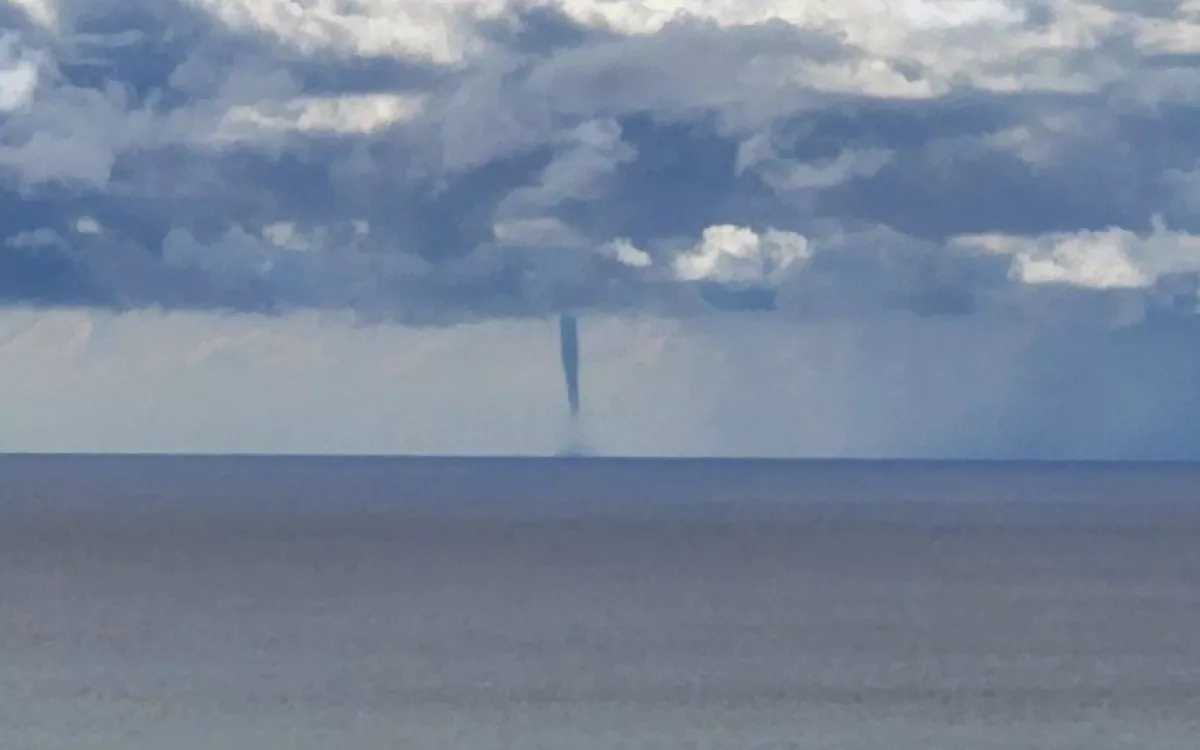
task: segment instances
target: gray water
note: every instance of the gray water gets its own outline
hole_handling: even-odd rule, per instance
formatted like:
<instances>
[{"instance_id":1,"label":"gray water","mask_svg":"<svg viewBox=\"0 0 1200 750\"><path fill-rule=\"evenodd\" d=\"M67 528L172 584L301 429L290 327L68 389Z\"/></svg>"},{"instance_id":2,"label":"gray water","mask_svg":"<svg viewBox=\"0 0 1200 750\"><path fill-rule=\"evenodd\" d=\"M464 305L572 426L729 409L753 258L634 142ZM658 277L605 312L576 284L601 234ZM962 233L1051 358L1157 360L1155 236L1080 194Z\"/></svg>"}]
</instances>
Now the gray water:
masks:
<instances>
[{"instance_id":1,"label":"gray water","mask_svg":"<svg viewBox=\"0 0 1200 750\"><path fill-rule=\"evenodd\" d=\"M415 459L109 458L0 456L0 748L518 748L880 748L1189 748L1197 747L1200 709L1200 466Z\"/></svg>"}]
</instances>

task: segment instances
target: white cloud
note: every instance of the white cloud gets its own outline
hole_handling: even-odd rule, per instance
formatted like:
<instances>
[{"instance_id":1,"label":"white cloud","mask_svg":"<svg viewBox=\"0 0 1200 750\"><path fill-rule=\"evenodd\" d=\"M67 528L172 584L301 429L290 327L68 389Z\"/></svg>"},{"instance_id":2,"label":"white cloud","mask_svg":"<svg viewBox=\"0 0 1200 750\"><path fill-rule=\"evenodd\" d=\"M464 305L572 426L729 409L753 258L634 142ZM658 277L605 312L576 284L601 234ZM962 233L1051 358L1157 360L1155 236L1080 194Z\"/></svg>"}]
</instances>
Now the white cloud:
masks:
<instances>
[{"instance_id":1,"label":"white cloud","mask_svg":"<svg viewBox=\"0 0 1200 750\"><path fill-rule=\"evenodd\" d=\"M685 14L727 26L758 24L771 21L780 21L797 25L818 25L824 23L848 23L873 17L917 29L943 29L981 23L1015 23L1024 18L1019 9L995 0L968 0L964 2L949 3L938 0L857 0L832 6L816 5L798 0L750 3L733 0L657 0L653 2L581 0L557 0L556 4L572 16L585 22L600 23L628 34L651 34L661 30L663 26Z\"/></svg>"},{"instance_id":2,"label":"white cloud","mask_svg":"<svg viewBox=\"0 0 1200 750\"><path fill-rule=\"evenodd\" d=\"M596 200L602 197L606 179L622 165L633 160L637 154L622 140L620 125L611 119L586 121L565 134L560 152L552 162L543 169L536 184L514 190L497 209L502 214L537 212L552 208L567 200Z\"/></svg>"},{"instance_id":3,"label":"white cloud","mask_svg":"<svg viewBox=\"0 0 1200 750\"><path fill-rule=\"evenodd\" d=\"M93 235L99 234L103 231L103 227L94 217L84 216L78 219L75 224L75 231L80 234Z\"/></svg>"},{"instance_id":4,"label":"white cloud","mask_svg":"<svg viewBox=\"0 0 1200 750\"><path fill-rule=\"evenodd\" d=\"M218 142L234 142L242 140L265 140L286 132L345 133L363 134L379 132L394 125L410 121L421 114L425 101L423 97L388 94L372 94L329 97L301 97L279 102L262 102L252 105L236 105L225 112L211 138Z\"/></svg>"},{"instance_id":5,"label":"white cloud","mask_svg":"<svg viewBox=\"0 0 1200 750\"><path fill-rule=\"evenodd\" d=\"M58 5L59 0L8 0L23 11L35 23L47 28L52 28L57 25L59 16Z\"/></svg>"},{"instance_id":6,"label":"white cloud","mask_svg":"<svg viewBox=\"0 0 1200 750\"><path fill-rule=\"evenodd\" d=\"M0 113L11 112L27 108L31 103L39 81L38 63L22 50L15 35L5 34L0 36Z\"/></svg>"},{"instance_id":7,"label":"white cloud","mask_svg":"<svg viewBox=\"0 0 1200 750\"><path fill-rule=\"evenodd\" d=\"M874 176L890 162L894 154L890 151L881 149L846 150L831 158L806 163L797 160L777 157L773 152L761 153L752 142L739 151L738 171L753 168L763 181L780 192L820 190L831 188L857 178Z\"/></svg>"},{"instance_id":8,"label":"white cloud","mask_svg":"<svg viewBox=\"0 0 1200 750\"><path fill-rule=\"evenodd\" d=\"M645 268L651 266L653 261L650 255L637 247L628 238L618 238L604 245L601 250L602 254L610 256L622 264L635 268Z\"/></svg>"},{"instance_id":9,"label":"white cloud","mask_svg":"<svg viewBox=\"0 0 1200 750\"><path fill-rule=\"evenodd\" d=\"M22 110L6 121L0 120L0 166L13 170L25 187L35 187L50 183L64 183L97 188L106 186L119 152L135 144L145 145L149 139L151 119L147 113L129 111L120 90L114 86L104 91L59 84L24 102Z\"/></svg>"},{"instance_id":10,"label":"white cloud","mask_svg":"<svg viewBox=\"0 0 1200 750\"><path fill-rule=\"evenodd\" d=\"M274 247L239 226L227 231L219 241L211 244L203 243L186 230L172 229L163 240L163 257L167 264L184 268L199 268L217 283L227 288L236 288L272 271L276 254L271 251Z\"/></svg>"},{"instance_id":11,"label":"white cloud","mask_svg":"<svg viewBox=\"0 0 1200 750\"><path fill-rule=\"evenodd\" d=\"M48 228L38 228L40 229L22 231L5 239L4 246L19 249L30 249L65 246L64 240L55 230Z\"/></svg>"},{"instance_id":12,"label":"white cloud","mask_svg":"<svg viewBox=\"0 0 1200 750\"><path fill-rule=\"evenodd\" d=\"M273 222L257 228L235 225L213 239L200 239L186 229L175 228L166 233L161 250L164 263L173 271L198 272L222 293L246 294L250 290L270 290L271 297L282 305L359 311L365 314L393 311L398 304L417 304L398 290L430 273L429 263L417 256L395 251L372 236L368 222L357 220L325 225L288 221Z\"/></svg>"},{"instance_id":13,"label":"white cloud","mask_svg":"<svg viewBox=\"0 0 1200 750\"><path fill-rule=\"evenodd\" d=\"M322 1L300 4L285 0L190 0L233 28L266 33L306 53L334 52L343 55L392 55L448 64L461 63L466 57L481 50L482 42L472 31L468 20L495 18L511 4L502 0L349 0L342 2Z\"/></svg>"},{"instance_id":14,"label":"white cloud","mask_svg":"<svg viewBox=\"0 0 1200 750\"><path fill-rule=\"evenodd\" d=\"M701 240L692 251L676 258L675 271L679 278L686 281L712 281L739 284L778 284L807 261L811 254L807 239L795 233L770 229L760 234L748 228L725 225L717 225L705 229Z\"/></svg>"},{"instance_id":15,"label":"white cloud","mask_svg":"<svg viewBox=\"0 0 1200 750\"><path fill-rule=\"evenodd\" d=\"M575 248L585 245L587 241L584 236L557 218L547 217L532 219L520 219L498 222L493 228L495 241L502 246L554 248Z\"/></svg>"},{"instance_id":16,"label":"white cloud","mask_svg":"<svg viewBox=\"0 0 1200 750\"><path fill-rule=\"evenodd\" d=\"M959 238L958 242L1013 256L1013 272L1022 282L1030 284L1063 283L1102 289L1149 287L1165 274L1200 272L1200 235L1171 231L1156 219L1150 233L1140 234L1119 228L1026 238L991 235Z\"/></svg>"},{"instance_id":17,"label":"white cloud","mask_svg":"<svg viewBox=\"0 0 1200 750\"><path fill-rule=\"evenodd\" d=\"M1195 168L1189 170L1173 169L1167 170L1164 175L1164 181L1172 188L1177 191L1177 200L1185 211L1194 214L1200 214L1200 164Z\"/></svg>"},{"instance_id":18,"label":"white cloud","mask_svg":"<svg viewBox=\"0 0 1200 750\"><path fill-rule=\"evenodd\" d=\"M776 144L777 134L770 131L756 133L745 139L738 146L734 168L736 175L752 172L774 189L781 192L812 191L828 189L858 178L871 178L890 163L895 155L893 151L879 148L843 149L834 156L805 161L781 156L779 152L795 145L791 143Z\"/></svg>"}]
</instances>

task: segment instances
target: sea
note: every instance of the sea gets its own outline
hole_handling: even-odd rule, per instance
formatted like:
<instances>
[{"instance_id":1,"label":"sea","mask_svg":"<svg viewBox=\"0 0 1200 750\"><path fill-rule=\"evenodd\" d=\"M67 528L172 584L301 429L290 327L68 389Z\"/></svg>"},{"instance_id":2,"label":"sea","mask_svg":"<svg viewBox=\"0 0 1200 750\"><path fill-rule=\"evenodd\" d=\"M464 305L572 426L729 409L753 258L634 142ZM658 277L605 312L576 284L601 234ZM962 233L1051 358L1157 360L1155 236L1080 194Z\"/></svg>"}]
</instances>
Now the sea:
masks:
<instances>
[{"instance_id":1,"label":"sea","mask_svg":"<svg viewBox=\"0 0 1200 750\"><path fill-rule=\"evenodd\" d=\"M0 747L16 750L118 749L671 749L1015 750L1200 748L1200 465L701 460L76 456L0 455Z\"/></svg>"}]
</instances>

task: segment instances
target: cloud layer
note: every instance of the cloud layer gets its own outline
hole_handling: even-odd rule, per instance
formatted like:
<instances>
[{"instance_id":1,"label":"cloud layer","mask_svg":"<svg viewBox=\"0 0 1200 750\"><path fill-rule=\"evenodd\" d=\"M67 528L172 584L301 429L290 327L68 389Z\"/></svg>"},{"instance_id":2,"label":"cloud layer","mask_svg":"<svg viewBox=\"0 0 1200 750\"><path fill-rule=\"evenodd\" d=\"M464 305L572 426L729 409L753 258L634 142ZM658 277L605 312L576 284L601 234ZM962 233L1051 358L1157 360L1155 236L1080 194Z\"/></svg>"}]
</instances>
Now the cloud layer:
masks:
<instances>
[{"instance_id":1,"label":"cloud layer","mask_svg":"<svg viewBox=\"0 0 1200 750\"><path fill-rule=\"evenodd\" d=\"M1023 306L1037 314L1075 315L1076 288L1107 295L1128 319L1130 307L1158 305L1166 287L1185 290L1199 268L1200 4L1172 0L1138 4L1113 0L856 1L825 5L789 1L353 0L304 4L273 0L5 0L0 4L0 299L17 304L233 309L269 313L294 308L350 309L366 316L429 323L491 317L541 315L561 308L644 309L674 317L712 309L775 307L780 315L838 317L907 309L920 315L977 314ZM1173 290L1170 309L1189 316L1195 304Z\"/></svg>"},{"instance_id":2,"label":"cloud layer","mask_svg":"<svg viewBox=\"0 0 1200 750\"><path fill-rule=\"evenodd\" d=\"M205 334L176 316L160 324L207 341L228 312L278 318L292 335L323 315L422 326L484 322L510 334L530 319L569 309L626 332L611 339L640 352L641 319L679 336L674 358L652 359L665 399L683 399L642 444L612 432L609 446L643 452L1098 456L1193 455L1200 330L1200 4L1194 0L850 0L841 3L723 0L86 0L0 0L0 304L13 308L82 307L131 315L120 330L140 330L143 309L203 312ZM547 391L559 395L553 352L546 353Z\"/></svg>"}]
</instances>

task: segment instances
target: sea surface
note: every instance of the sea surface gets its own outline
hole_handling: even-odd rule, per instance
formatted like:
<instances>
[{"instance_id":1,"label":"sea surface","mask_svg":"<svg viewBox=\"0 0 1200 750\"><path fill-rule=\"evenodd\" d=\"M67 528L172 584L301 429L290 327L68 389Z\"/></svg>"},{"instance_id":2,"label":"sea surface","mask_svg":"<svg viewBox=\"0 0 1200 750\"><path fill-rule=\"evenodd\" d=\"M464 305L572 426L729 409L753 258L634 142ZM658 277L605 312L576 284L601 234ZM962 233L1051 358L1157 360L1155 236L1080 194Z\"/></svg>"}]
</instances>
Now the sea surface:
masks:
<instances>
[{"instance_id":1,"label":"sea surface","mask_svg":"<svg viewBox=\"0 0 1200 750\"><path fill-rule=\"evenodd\" d=\"M617 748L838 748L847 750L1197 748L1200 744L1200 466L845 462L0 456L0 747L16 749L232 749Z\"/></svg>"}]
</instances>

